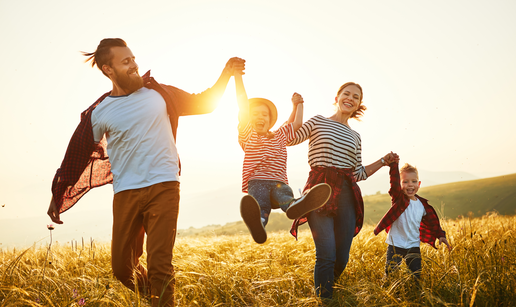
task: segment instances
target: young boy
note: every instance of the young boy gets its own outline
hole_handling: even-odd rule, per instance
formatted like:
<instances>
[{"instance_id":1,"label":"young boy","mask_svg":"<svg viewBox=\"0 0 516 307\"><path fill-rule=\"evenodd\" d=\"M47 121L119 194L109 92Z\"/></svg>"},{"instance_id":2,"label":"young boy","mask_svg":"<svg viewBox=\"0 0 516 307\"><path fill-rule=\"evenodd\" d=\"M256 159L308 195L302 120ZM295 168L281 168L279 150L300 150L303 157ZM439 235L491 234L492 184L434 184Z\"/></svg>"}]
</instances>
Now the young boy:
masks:
<instances>
[{"instance_id":1,"label":"young boy","mask_svg":"<svg viewBox=\"0 0 516 307\"><path fill-rule=\"evenodd\" d=\"M445 243L450 251L451 248L440 225L438 217L434 208L430 205L427 200L417 195L421 182L419 179L417 169L407 163L398 172L398 165L399 157L398 161L390 163L390 181L391 187L389 192L392 203L391 207L378 224L374 230L375 236L385 229L388 234L386 242L388 245L386 258L386 266L385 271L387 275L398 267L403 259L416 278L418 281L421 273L421 263L420 242L428 243L435 248L435 240L439 238L439 244Z\"/></svg>"},{"instance_id":2,"label":"young boy","mask_svg":"<svg viewBox=\"0 0 516 307\"><path fill-rule=\"evenodd\" d=\"M255 242L260 244L266 241L267 235L264 227L267 223L271 209L281 208L290 219L296 219L324 205L331 195L331 187L327 184L322 184L315 186L299 199L294 198L292 190L288 185L286 170L286 161L287 157L286 144L295 138L295 131L302 125L303 99L301 95L294 93L291 100L297 109L294 120L287 123L274 132L268 130L274 126L277 119L277 111L275 106L271 101L261 98L253 98L248 100L241 76L235 76L236 91L239 108L239 132L238 141L245 153L243 168L243 174L242 191L249 194L242 198L240 206L241 215Z\"/></svg>"}]
</instances>

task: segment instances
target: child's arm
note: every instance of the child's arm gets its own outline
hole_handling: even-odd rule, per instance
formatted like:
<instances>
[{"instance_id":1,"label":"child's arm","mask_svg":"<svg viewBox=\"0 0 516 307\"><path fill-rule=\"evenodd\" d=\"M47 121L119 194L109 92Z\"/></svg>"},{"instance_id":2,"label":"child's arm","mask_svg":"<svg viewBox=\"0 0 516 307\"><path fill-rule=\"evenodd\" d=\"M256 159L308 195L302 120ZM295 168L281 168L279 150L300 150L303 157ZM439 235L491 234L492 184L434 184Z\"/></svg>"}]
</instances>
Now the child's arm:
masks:
<instances>
[{"instance_id":1,"label":"child's arm","mask_svg":"<svg viewBox=\"0 0 516 307\"><path fill-rule=\"evenodd\" d=\"M450 250L452 249L451 245L448 242L446 238L447 237L440 237L439 240L439 244L440 246L443 242L446 246L447 245L448 250L452 251Z\"/></svg>"},{"instance_id":2,"label":"child's arm","mask_svg":"<svg viewBox=\"0 0 516 307\"><path fill-rule=\"evenodd\" d=\"M249 104L248 99L242 79L242 75L236 73L234 77L235 78L235 82L237 101L239 108L239 112L238 116L239 120L239 130L244 129L249 121Z\"/></svg>"},{"instance_id":3,"label":"child's arm","mask_svg":"<svg viewBox=\"0 0 516 307\"><path fill-rule=\"evenodd\" d=\"M401 194L402 193L401 186L401 182L399 170L399 165L397 161L395 161L389 164L390 170L389 169L390 181L390 185L389 196L390 194L392 200L392 204L394 204L394 200L398 198Z\"/></svg>"},{"instance_id":4,"label":"child's arm","mask_svg":"<svg viewBox=\"0 0 516 307\"><path fill-rule=\"evenodd\" d=\"M294 93L292 97L293 109L293 111L287 123L293 123L294 132L295 131L296 131L300 128L303 123L303 105L304 101L301 95L297 93Z\"/></svg>"}]
</instances>

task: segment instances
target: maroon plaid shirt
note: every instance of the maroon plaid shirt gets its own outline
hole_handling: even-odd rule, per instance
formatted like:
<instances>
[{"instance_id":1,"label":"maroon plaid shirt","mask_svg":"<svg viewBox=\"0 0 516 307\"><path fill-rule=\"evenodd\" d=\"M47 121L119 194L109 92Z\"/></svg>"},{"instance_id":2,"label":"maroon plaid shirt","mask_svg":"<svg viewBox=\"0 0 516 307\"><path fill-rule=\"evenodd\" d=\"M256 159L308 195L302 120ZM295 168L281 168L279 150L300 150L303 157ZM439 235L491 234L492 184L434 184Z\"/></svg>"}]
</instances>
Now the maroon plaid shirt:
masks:
<instances>
[{"instance_id":1,"label":"maroon plaid shirt","mask_svg":"<svg viewBox=\"0 0 516 307\"><path fill-rule=\"evenodd\" d=\"M113 177L107 151L107 143L104 137L98 145L94 143L91 119L92 111L112 92L108 92L101 96L97 101L81 114L81 121L72 136L60 168L56 172L52 185L52 195L61 214L70 208L85 194L93 188L112 183ZM216 106L216 102L212 96L217 93L209 89L200 94L190 94L174 87L157 83L148 71L143 77L145 87L156 90L165 100L174 138L176 137L179 116L210 113Z\"/></svg>"},{"instance_id":2,"label":"maroon plaid shirt","mask_svg":"<svg viewBox=\"0 0 516 307\"><path fill-rule=\"evenodd\" d=\"M398 163L394 162L390 164L390 181L391 187L389 191L392 203L391 207L378 224L374 230L375 236L385 229L388 233L392 225L409 205L410 201L409 197L402 192L400 176ZM436 212L426 199L416 195L416 196L422 203L427 214L422 218L420 226L420 238L421 242L427 243L435 248L435 240L441 237L445 237L445 233L440 226L439 219Z\"/></svg>"},{"instance_id":3,"label":"maroon plaid shirt","mask_svg":"<svg viewBox=\"0 0 516 307\"><path fill-rule=\"evenodd\" d=\"M303 191L304 192L316 185L322 183L326 183L332 187L332 193L327 203L315 211L330 216L335 216L338 204L338 199L342 190L344 180L347 180L351 185L355 198L355 207L356 217L355 236L359 233L363 225L364 211L364 204L360 189L356 182L352 169L347 169L332 167L313 167L309 173L309 177ZM297 241L298 227L307 222L307 215L295 220L294 221L290 231Z\"/></svg>"}]
</instances>

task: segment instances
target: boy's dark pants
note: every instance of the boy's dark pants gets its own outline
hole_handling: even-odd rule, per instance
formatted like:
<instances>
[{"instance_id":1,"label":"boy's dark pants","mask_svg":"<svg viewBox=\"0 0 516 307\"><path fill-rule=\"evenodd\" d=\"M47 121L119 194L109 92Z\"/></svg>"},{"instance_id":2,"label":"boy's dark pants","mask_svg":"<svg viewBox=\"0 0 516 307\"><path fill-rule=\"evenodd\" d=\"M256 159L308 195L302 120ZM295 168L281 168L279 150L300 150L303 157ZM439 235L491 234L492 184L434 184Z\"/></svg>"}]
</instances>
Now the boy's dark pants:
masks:
<instances>
[{"instance_id":1,"label":"boy's dark pants","mask_svg":"<svg viewBox=\"0 0 516 307\"><path fill-rule=\"evenodd\" d=\"M420 279L421 271L421 256L420 247L414 247L409 249L405 249L397 247L390 245L388 245L386 260L385 272L388 276L390 272L396 270L401 264L401 262L404 258L407 265L412 272L418 281Z\"/></svg>"}]
</instances>

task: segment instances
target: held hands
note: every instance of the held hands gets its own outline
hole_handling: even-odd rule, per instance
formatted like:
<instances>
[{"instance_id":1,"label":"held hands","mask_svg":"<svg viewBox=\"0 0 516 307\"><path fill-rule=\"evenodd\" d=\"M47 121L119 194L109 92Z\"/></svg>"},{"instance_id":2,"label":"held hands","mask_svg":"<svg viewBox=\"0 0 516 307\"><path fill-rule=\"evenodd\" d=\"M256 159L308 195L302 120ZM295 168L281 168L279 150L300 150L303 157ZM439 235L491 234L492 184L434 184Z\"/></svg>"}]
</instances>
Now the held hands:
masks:
<instances>
[{"instance_id":1,"label":"held hands","mask_svg":"<svg viewBox=\"0 0 516 307\"><path fill-rule=\"evenodd\" d=\"M303 103L304 103L303 97L299 94L295 92L292 97L292 99L291 99L294 106L295 107L300 104Z\"/></svg>"},{"instance_id":2,"label":"held hands","mask_svg":"<svg viewBox=\"0 0 516 307\"><path fill-rule=\"evenodd\" d=\"M452 248L445 237L440 237L439 240L439 245L443 244L444 243L447 247L450 252L452 249Z\"/></svg>"},{"instance_id":3,"label":"held hands","mask_svg":"<svg viewBox=\"0 0 516 307\"><path fill-rule=\"evenodd\" d=\"M388 165L394 162L399 162L400 159L399 158L398 154L394 153L391 151L390 153L386 154L383 158L385 162L384 165Z\"/></svg>"},{"instance_id":4,"label":"held hands","mask_svg":"<svg viewBox=\"0 0 516 307\"><path fill-rule=\"evenodd\" d=\"M245 60L237 57L234 57L229 59L225 66L224 70L233 76L238 75L243 75L246 73L244 72L245 66Z\"/></svg>"}]
</instances>

